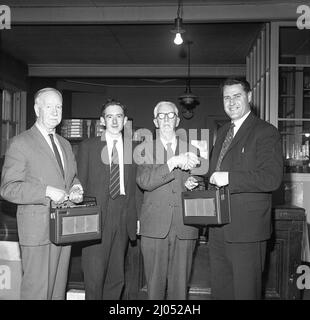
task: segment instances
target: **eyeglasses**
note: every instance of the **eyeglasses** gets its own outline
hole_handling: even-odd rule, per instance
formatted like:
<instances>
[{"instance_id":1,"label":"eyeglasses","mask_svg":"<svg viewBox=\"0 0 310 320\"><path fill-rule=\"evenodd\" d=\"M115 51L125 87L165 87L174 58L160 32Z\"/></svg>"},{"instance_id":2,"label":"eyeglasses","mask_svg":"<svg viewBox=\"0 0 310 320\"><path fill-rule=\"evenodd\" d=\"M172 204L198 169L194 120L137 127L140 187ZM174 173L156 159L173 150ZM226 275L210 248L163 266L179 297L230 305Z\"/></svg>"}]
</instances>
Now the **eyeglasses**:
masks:
<instances>
[{"instance_id":1,"label":"eyeglasses","mask_svg":"<svg viewBox=\"0 0 310 320\"><path fill-rule=\"evenodd\" d=\"M176 113L174 112L170 112L168 113L159 113L157 114L157 118L161 120L165 119L166 115L168 118L169 119L174 119L176 115Z\"/></svg>"}]
</instances>

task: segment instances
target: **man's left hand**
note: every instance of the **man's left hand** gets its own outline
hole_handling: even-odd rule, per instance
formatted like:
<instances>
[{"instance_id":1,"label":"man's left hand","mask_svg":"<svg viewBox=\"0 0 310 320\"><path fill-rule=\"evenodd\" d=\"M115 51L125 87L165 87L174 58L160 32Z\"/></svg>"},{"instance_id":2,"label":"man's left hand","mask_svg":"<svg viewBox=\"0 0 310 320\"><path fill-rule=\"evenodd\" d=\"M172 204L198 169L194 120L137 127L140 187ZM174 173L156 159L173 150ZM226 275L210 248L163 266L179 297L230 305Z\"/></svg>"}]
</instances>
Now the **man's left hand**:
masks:
<instances>
[{"instance_id":1,"label":"man's left hand","mask_svg":"<svg viewBox=\"0 0 310 320\"><path fill-rule=\"evenodd\" d=\"M80 184L76 184L75 186L74 184L70 190L69 195L69 200L75 203L79 203L83 201L83 189L81 185Z\"/></svg>"},{"instance_id":2,"label":"man's left hand","mask_svg":"<svg viewBox=\"0 0 310 320\"><path fill-rule=\"evenodd\" d=\"M228 172L214 172L210 178L210 183L215 185L219 187L225 186L229 184L229 177Z\"/></svg>"}]
</instances>

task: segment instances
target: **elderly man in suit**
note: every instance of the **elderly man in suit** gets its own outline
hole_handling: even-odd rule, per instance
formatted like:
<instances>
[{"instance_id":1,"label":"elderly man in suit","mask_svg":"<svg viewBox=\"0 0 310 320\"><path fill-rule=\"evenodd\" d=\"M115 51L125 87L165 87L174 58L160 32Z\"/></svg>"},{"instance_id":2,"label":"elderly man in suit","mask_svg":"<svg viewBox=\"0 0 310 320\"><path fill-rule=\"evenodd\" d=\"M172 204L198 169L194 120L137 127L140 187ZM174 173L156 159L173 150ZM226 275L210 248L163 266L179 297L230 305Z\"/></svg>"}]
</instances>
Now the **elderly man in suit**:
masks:
<instances>
[{"instance_id":1,"label":"elderly man in suit","mask_svg":"<svg viewBox=\"0 0 310 320\"><path fill-rule=\"evenodd\" d=\"M82 250L82 263L86 296L88 300L112 300L120 299L124 285L124 272L125 254L129 239L136 240L137 222L136 203L135 198L136 184L135 180L136 174L136 166L132 159L131 136L127 136L123 129L127 121L125 114L125 106L120 102L113 100L109 100L102 106L100 121L105 128L102 136L89 139L82 142L79 148L78 157L78 175L87 195L95 196L101 209L102 219L102 241L87 244Z\"/></svg>"},{"instance_id":2,"label":"elderly man in suit","mask_svg":"<svg viewBox=\"0 0 310 320\"><path fill-rule=\"evenodd\" d=\"M277 189L281 184L283 172L283 164L280 135L276 128L270 124L256 117L250 107L252 96L249 83L243 80L235 79L229 79L224 82L222 88L225 113L230 117L231 121L220 129L212 153L210 164L210 184L217 187L228 186L231 194L231 223L219 226L210 226L209 231L209 239L211 274L211 291L214 299L261 299L262 275L265 259L267 241L271 234L271 192Z\"/></svg>"},{"instance_id":3,"label":"elderly man in suit","mask_svg":"<svg viewBox=\"0 0 310 320\"><path fill-rule=\"evenodd\" d=\"M155 141L146 141L144 148L144 163L139 165L137 171L137 183L145 193L141 210L140 223L141 247L143 256L148 295L148 299L187 299L187 288L191 270L193 252L198 234L198 228L183 225L181 192L186 190L185 185L190 189L196 186L198 182L192 182L188 170L200 164L196 154L180 149L181 143L177 138L175 130L179 123L178 110L173 102L163 101L157 104L154 109L154 124L159 130Z\"/></svg>"},{"instance_id":4,"label":"elderly man in suit","mask_svg":"<svg viewBox=\"0 0 310 320\"><path fill-rule=\"evenodd\" d=\"M36 93L34 107L37 119L35 124L28 130L14 137L6 153L2 172L1 189L1 196L5 199L18 205L17 214L17 221L23 273L21 287L21 299L64 299L66 286L71 246L56 246L49 241L49 213L51 200L58 204L62 203L68 199L74 202L80 202L83 198L83 190L76 176L76 162L69 142L55 133L56 126L61 122L62 114L62 95L58 90L51 88L44 88Z\"/></svg>"}]
</instances>

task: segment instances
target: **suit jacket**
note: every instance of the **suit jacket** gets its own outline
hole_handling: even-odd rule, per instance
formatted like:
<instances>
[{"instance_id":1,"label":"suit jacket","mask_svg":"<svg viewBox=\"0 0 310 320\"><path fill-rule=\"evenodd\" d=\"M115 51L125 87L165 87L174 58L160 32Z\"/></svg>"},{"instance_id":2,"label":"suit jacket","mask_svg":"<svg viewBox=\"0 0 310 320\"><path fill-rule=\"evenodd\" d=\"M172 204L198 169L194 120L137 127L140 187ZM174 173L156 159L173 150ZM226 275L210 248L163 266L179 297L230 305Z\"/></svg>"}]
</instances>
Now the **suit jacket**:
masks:
<instances>
[{"instance_id":1,"label":"suit jacket","mask_svg":"<svg viewBox=\"0 0 310 320\"><path fill-rule=\"evenodd\" d=\"M87 139L80 143L77 160L78 164L78 176L84 189L84 195L96 197L97 203L101 207L102 221L103 226L107 215L107 209L109 194L110 166L104 163L101 158L102 151L105 159L108 159L108 154L106 145L106 141L102 141L101 137L96 137L94 138ZM122 208L121 214L126 216L126 223L128 236L133 241L136 237L137 214L135 194L136 192L136 184L135 180L136 172L136 165L132 160L132 164L124 164L124 171L125 197ZM124 159L132 159L132 149L124 148ZM130 155L125 153L130 151Z\"/></svg>"},{"instance_id":2,"label":"suit jacket","mask_svg":"<svg viewBox=\"0 0 310 320\"><path fill-rule=\"evenodd\" d=\"M223 226L226 240L230 242L248 242L264 240L269 238L271 233L271 192L275 190L280 186L283 175L283 161L280 135L277 129L270 124L258 118L251 112L241 126L232 141L226 154L223 159L221 166L221 171L229 171L229 187L231 195L231 215L232 219L231 223ZM219 131L217 139L213 149L210 161L210 177L215 170L216 165L224 139L229 128L230 123L226 123Z\"/></svg>"},{"instance_id":3,"label":"suit jacket","mask_svg":"<svg viewBox=\"0 0 310 320\"><path fill-rule=\"evenodd\" d=\"M165 238L170 230L172 219L176 228L177 235L181 239L197 239L198 235L198 229L194 227L184 225L183 220L181 192L186 191L184 184L190 174L177 168L170 172L168 166L161 156L164 149L162 142L159 140L145 142L144 146L146 163L138 166L137 173L137 183L144 192L144 196L140 214L140 234L143 236L158 238Z\"/></svg>"},{"instance_id":4,"label":"suit jacket","mask_svg":"<svg viewBox=\"0 0 310 320\"><path fill-rule=\"evenodd\" d=\"M47 185L69 191L73 184L80 183L76 177L76 165L75 158L70 143L62 137L58 135L57 136L63 155L65 178L63 177L55 156L45 139L35 125L28 130L13 138L7 150L3 167L0 193L3 198L11 202L18 204L17 213L17 220L19 240L21 245L41 245L50 243L49 238L49 214L50 198L45 197Z\"/></svg>"}]
</instances>

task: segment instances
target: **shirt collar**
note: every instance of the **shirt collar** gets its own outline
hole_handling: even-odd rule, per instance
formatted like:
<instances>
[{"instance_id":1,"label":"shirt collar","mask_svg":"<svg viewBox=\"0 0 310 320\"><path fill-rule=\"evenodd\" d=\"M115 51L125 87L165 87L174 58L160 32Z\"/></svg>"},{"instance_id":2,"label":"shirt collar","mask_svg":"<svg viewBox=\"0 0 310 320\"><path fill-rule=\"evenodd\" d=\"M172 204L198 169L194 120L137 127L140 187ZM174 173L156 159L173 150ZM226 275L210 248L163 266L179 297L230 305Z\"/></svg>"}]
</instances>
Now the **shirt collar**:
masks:
<instances>
[{"instance_id":1,"label":"shirt collar","mask_svg":"<svg viewBox=\"0 0 310 320\"><path fill-rule=\"evenodd\" d=\"M106 140L106 141L110 143L111 142L112 144L114 140L118 140L116 141L118 142L122 141L122 134L121 134L117 137L112 136L107 130L105 134Z\"/></svg>"},{"instance_id":2,"label":"shirt collar","mask_svg":"<svg viewBox=\"0 0 310 320\"><path fill-rule=\"evenodd\" d=\"M43 136L48 137L49 134L52 133L55 137L55 132L56 130L54 129L50 132L47 132L47 130L37 122L35 124L38 129L42 134Z\"/></svg>"}]
</instances>

